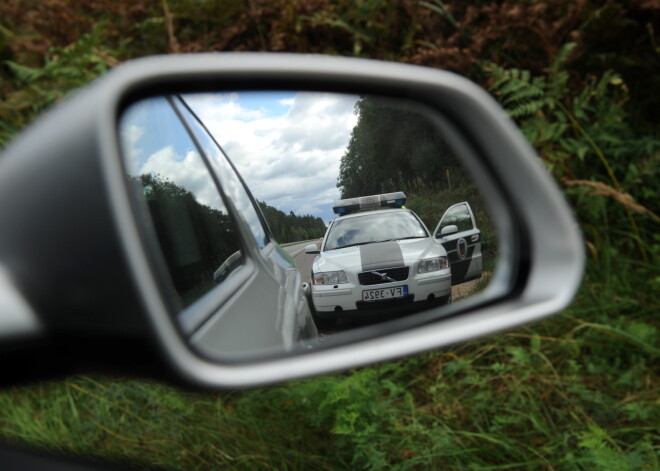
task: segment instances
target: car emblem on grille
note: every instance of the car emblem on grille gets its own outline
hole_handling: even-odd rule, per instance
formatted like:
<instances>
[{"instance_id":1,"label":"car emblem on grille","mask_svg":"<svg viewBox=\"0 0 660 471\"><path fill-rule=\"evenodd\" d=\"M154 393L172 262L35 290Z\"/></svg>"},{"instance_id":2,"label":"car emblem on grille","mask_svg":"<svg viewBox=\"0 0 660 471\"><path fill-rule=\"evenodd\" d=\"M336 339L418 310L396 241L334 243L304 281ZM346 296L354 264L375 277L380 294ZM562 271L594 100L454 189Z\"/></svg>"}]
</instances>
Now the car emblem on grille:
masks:
<instances>
[{"instance_id":1,"label":"car emblem on grille","mask_svg":"<svg viewBox=\"0 0 660 471\"><path fill-rule=\"evenodd\" d=\"M380 277L382 281L383 280L387 280L391 282L395 282L396 280L388 276L387 273L381 273L376 271L372 271L373 274Z\"/></svg>"}]
</instances>

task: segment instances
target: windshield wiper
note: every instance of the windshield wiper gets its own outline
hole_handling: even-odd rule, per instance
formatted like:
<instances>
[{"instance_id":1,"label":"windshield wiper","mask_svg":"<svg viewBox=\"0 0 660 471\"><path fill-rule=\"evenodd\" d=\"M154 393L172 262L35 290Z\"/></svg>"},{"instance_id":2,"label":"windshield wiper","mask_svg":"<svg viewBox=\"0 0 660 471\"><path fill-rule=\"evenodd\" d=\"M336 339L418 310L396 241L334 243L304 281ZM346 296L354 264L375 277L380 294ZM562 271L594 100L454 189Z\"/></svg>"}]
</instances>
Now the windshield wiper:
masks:
<instances>
[{"instance_id":1,"label":"windshield wiper","mask_svg":"<svg viewBox=\"0 0 660 471\"><path fill-rule=\"evenodd\" d=\"M381 242L396 241L412 239L425 238L429 237L427 236L407 236L409 237L405 237L389 239L378 241L376 242Z\"/></svg>"},{"instance_id":2,"label":"windshield wiper","mask_svg":"<svg viewBox=\"0 0 660 471\"><path fill-rule=\"evenodd\" d=\"M331 249L326 250L334 250L363 245L380 243L384 242L404 240L411 239L423 238L427 238L429 236L408 236L410 237L395 238L375 241L371 241L359 242L341 246L342 247L335 247Z\"/></svg>"},{"instance_id":3,"label":"windshield wiper","mask_svg":"<svg viewBox=\"0 0 660 471\"><path fill-rule=\"evenodd\" d=\"M357 246L369 244L373 243L377 243L373 241L369 242L361 242L344 245L339 247L335 247L328 250L333 250L340 249Z\"/></svg>"}]
</instances>

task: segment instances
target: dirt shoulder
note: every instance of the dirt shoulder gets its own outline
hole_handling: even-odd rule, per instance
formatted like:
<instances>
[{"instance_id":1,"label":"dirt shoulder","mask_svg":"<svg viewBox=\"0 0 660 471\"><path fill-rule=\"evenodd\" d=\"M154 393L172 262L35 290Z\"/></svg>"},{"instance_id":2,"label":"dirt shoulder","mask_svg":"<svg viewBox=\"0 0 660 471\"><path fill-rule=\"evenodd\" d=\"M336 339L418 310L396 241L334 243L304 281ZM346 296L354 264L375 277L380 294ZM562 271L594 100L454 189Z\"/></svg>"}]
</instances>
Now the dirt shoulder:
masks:
<instances>
[{"instance_id":1,"label":"dirt shoulder","mask_svg":"<svg viewBox=\"0 0 660 471\"><path fill-rule=\"evenodd\" d=\"M452 287L452 302L455 302L461 299L469 296L474 293L475 290L481 281L490 277L492 273L484 272L480 278L467 282Z\"/></svg>"}]
</instances>

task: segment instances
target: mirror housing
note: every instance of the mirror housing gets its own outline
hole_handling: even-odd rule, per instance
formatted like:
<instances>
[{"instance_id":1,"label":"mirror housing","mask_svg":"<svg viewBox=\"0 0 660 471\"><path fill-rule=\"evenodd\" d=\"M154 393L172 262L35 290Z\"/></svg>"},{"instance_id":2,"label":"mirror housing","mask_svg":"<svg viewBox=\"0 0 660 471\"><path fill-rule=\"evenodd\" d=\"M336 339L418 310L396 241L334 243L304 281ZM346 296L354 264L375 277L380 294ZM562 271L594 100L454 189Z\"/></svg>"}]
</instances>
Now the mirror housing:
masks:
<instances>
[{"instance_id":1,"label":"mirror housing","mask_svg":"<svg viewBox=\"0 0 660 471\"><path fill-rule=\"evenodd\" d=\"M457 226L455 225L449 225L444 227L443 227L440 232L436 237L442 237L457 233L459 231Z\"/></svg>"},{"instance_id":2,"label":"mirror housing","mask_svg":"<svg viewBox=\"0 0 660 471\"><path fill-rule=\"evenodd\" d=\"M306 246L304 250L306 254L319 254L320 252L320 250L316 244L310 244Z\"/></svg>"},{"instance_id":3,"label":"mirror housing","mask_svg":"<svg viewBox=\"0 0 660 471\"><path fill-rule=\"evenodd\" d=\"M419 353L542 319L568 305L580 283L584 260L582 239L564 198L516 127L487 92L456 74L415 66L350 58L280 54L231 53L152 57L124 63L45 115L8 146L0 159L0 270L0 293L10 293L15 312L0 316L0 333L8 323L21 326L20 335L3 338L3 365L10 350L13 359L47 346L51 364L59 358L64 369L75 368L84 357L88 368L111 368L125 373L136 359L174 381L207 388L232 388L254 386L340 370ZM166 301L162 268L155 260L145 228L129 196L118 136L118 120L126 106L145 97L166 94L245 89L259 90L290 89L360 94L372 93L415 100L443 115L480 187L488 197L498 228L502 263L485 293L438 313L432 310L420 315L408 327L366 339L352 340L323 349L238 363L207 358L192 350L178 328ZM205 300L217 309L223 301L223 292Z\"/></svg>"}]
</instances>

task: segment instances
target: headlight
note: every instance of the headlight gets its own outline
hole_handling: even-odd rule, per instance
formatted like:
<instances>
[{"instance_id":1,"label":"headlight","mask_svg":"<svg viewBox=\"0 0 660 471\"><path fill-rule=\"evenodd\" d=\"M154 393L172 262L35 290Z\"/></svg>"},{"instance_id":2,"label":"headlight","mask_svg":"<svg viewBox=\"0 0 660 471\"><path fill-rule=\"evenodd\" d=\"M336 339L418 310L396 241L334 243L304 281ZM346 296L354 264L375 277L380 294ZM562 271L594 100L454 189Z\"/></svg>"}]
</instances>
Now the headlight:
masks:
<instances>
[{"instance_id":1,"label":"headlight","mask_svg":"<svg viewBox=\"0 0 660 471\"><path fill-rule=\"evenodd\" d=\"M344 271L333 271L329 272L323 272L315 273L312 280L314 285L333 285L345 283L348 283L348 277Z\"/></svg>"},{"instance_id":2,"label":"headlight","mask_svg":"<svg viewBox=\"0 0 660 471\"><path fill-rule=\"evenodd\" d=\"M426 273L448 268L447 256L443 256L434 258L421 260L419 264L417 272L420 273Z\"/></svg>"}]
</instances>

